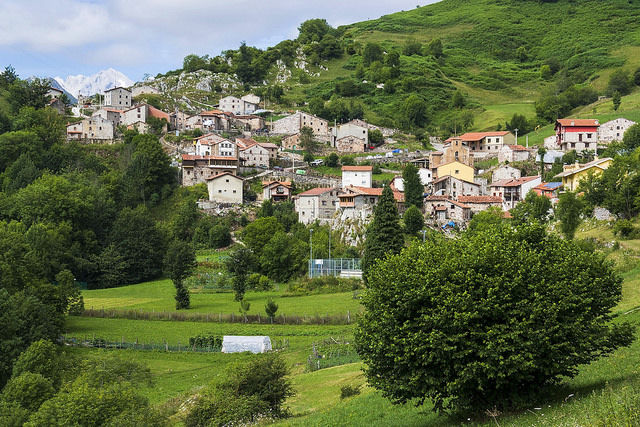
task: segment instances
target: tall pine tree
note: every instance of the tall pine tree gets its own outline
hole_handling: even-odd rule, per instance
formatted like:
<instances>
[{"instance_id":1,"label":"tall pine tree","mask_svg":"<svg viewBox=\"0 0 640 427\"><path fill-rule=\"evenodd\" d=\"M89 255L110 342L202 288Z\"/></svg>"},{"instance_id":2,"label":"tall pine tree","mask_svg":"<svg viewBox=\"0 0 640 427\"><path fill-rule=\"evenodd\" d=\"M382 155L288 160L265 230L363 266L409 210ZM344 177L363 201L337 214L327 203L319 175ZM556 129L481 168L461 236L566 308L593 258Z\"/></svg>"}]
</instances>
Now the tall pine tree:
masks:
<instances>
[{"instance_id":1,"label":"tall pine tree","mask_svg":"<svg viewBox=\"0 0 640 427\"><path fill-rule=\"evenodd\" d=\"M368 273L376 260L382 258L387 254L396 254L400 252L404 243L402 229L399 223L399 217L393 193L390 187L385 187L377 205L375 206L373 219L367 230L364 252L362 261L363 277L366 283Z\"/></svg>"},{"instance_id":2,"label":"tall pine tree","mask_svg":"<svg viewBox=\"0 0 640 427\"><path fill-rule=\"evenodd\" d=\"M419 177L417 168L413 164L409 163L404 168L402 177L404 182L405 202L408 208L413 205L422 210L423 208L423 198L424 188Z\"/></svg>"}]
</instances>

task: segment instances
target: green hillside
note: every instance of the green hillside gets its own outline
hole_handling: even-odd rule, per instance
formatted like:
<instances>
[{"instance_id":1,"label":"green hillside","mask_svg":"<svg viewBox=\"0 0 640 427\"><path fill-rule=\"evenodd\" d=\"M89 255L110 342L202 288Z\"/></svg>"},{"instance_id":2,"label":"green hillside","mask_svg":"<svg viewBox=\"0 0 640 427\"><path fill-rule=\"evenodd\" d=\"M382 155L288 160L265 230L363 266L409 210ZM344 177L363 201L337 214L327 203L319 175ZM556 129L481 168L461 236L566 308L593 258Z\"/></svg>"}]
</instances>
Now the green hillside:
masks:
<instances>
[{"instance_id":1,"label":"green hillside","mask_svg":"<svg viewBox=\"0 0 640 427\"><path fill-rule=\"evenodd\" d=\"M631 84L625 92L634 90L633 74L640 66L640 2L625 0L600 1L474 0L444 0L437 3L334 29L320 18L301 23L299 35L295 40L286 40L265 50L243 46L215 57L190 55L185 58L183 68L160 75L151 83L163 89L165 96L153 101L166 107L178 106L192 111L214 105L220 97L230 94L240 95L252 91L267 99L267 108L279 110L303 109L337 122L361 116L377 124L446 135L455 131L495 129L511 119L514 113L523 114L530 122L528 128L542 127L558 116L563 116L608 94L609 77L617 70L623 70ZM536 102L543 111L536 114Z\"/></svg>"}]
</instances>

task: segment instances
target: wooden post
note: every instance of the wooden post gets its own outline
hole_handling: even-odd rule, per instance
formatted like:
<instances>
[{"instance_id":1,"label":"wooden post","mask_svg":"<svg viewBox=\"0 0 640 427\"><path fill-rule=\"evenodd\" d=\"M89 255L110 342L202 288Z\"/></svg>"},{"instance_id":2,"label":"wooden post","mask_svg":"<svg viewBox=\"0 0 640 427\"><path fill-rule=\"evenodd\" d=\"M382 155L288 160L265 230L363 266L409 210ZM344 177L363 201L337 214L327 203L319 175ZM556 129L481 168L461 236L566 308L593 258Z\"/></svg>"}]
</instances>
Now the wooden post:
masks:
<instances>
[{"instance_id":1,"label":"wooden post","mask_svg":"<svg viewBox=\"0 0 640 427\"><path fill-rule=\"evenodd\" d=\"M347 314L347 323L350 324L350 311L348 311Z\"/></svg>"}]
</instances>

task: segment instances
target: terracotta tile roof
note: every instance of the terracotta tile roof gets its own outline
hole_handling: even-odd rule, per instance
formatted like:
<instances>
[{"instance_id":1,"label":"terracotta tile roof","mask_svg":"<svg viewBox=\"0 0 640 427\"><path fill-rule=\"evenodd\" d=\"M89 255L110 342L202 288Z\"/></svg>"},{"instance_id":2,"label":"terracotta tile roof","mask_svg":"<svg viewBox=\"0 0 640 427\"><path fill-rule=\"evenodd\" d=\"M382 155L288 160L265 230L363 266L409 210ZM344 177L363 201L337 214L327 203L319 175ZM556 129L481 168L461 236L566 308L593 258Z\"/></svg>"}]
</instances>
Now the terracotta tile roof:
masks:
<instances>
[{"instance_id":1,"label":"terracotta tile roof","mask_svg":"<svg viewBox=\"0 0 640 427\"><path fill-rule=\"evenodd\" d=\"M462 203L502 203L502 198L495 196L457 196L457 200Z\"/></svg>"},{"instance_id":2,"label":"terracotta tile roof","mask_svg":"<svg viewBox=\"0 0 640 427\"><path fill-rule=\"evenodd\" d=\"M342 171L372 171L374 167L370 166L342 166Z\"/></svg>"},{"instance_id":3,"label":"terracotta tile roof","mask_svg":"<svg viewBox=\"0 0 640 427\"><path fill-rule=\"evenodd\" d=\"M291 186L291 182L289 181L282 181L284 182L276 181L263 181L262 183L262 187L277 186L282 185L282 186L290 188Z\"/></svg>"},{"instance_id":4,"label":"terracotta tile roof","mask_svg":"<svg viewBox=\"0 0 640 427\"><path fill-rule=\"evenodd\" d=\"M343 193L338 196L341 197L351 197L355 195L360 195L381 197L383 190L383 188L374 188L354 186L350 186L344 189L351 193ZM393 191L394 199L398 202L404 202L404 193L397 191Z\"/></svg>"},{"instance_id":5,"label":"terracotta tile roof","mask_svg":"<svg viewBox=\"0 0 640 427\"><path fill-rule=\"evenodd\" d=\"M528 177L523 177L516 179L509 179L497 181L489 185L492 187L512 187L519 186L530 181L540 178L540 176L526 176Z\"/></svg>"},{"instance_id":6,"label":"terracotta tile roof","mask_svg":"<svg viewBox=\"0 0 640 427\"><path fill-rule=\"evenodd\" d=\"M553 191L557 189L562 186L562 182L550 182L548 183L544 182L539 185L535 187L534 188L534 189L544 191Z\"/></svg>"},{"instance_id":7,"label":"terracotta tile roof","mask_svg":"<svg viewBox=\"0 0 640 427\"><path fill-rule=\"evenodd\" d=\"M595 119L574 119L568 118L566 119L557 119L557 123L564 127L579 126L583 127L584 126L596 126L594 127L600 126L599 121Z\"/></svg>"},{"instance_id":8,"label":"terracotta tile roof","mask_svg":"<svg viewBox=\"0 0 640 427\"><path fill-rule=\"evenodd\" d=\"M460 207L464 209L470 209L470 206L466 205L465 204L450 198L447 196L443 196L431 195L426 198L426 201L437 202L444 202L453 204Z\"/></svg>"},{"instance_id":9,"label":"terracotta tile roof","mask_svg":"<svg viewBox=\"0 0 640 427\"><path fill-rule=\"evenodd\" d=\"M169 114L158 109L150 105L148 105L150 115L153 117L160 119L165 119L168 123L170 119L170 118Z\"/></svg>"},{"instance_id":10,"label":"terracotta tile roof","mask_svg":"<svg viewBox=\"0 0 640 427\"><path fill-rule=\"evenodd\" d=\"M210 180L214 180L224 176L230 176L239 180L243 181L245 180L241 177L231 174L233 173L226 172L224 172L217 175L212 175L204 179L208 181Z\"/></svg>"},{"instance_id":11,"label":"terracotta tile roof","mask_svg":"<svg viewBox=\"0 0 640 427\"><path fill-rule=\"evenodd\" d=\"M426 201L442 201L449 200L449 198L448 196L438 195L430 195L426 197Z\"/></svg>"},{"instance_id":12,"label":"terracotta tile roof","mask_svg":"<svg viewBox=\"0 0 640 427\"><path fill-rule=\"evenodd\" d=\"M268 143L258 142L258 145L262 146L263 148L272 149L277 149L280 147L277 145L272 143Z\"/></svg>"},{"instance_id":13,"label":"terracotta tile roof","mask_svg":"<svg viewBox=\"0 0 640 427\"><path fill-rule=\"evenodd\" d=\"M182 157L183 160L236 160L237 162L237 158L233 157L225 156L212 156L214 155L205 156L201 155L183 154Z\"/></svg>"},{"instance_id":14,"label":"terracotta tile roof","mask_svg":"<svg viewBox=\"0 0 640 427\"><path fill-rule=\"evenodd\" d=\"M317 187L319 188L314 188L306 191L302 193L298 194L298 196L318 196L330 191L335 190L336 189L331 187L329 188L325 188Z\"/></svg>"},{"instance_id":15,"label":"terracotta tile roof","mask_svg":"<svg viewBox=\"0 0 640 427\"><path fill-rule=\"evenodd\" d=\"M457 138L461 139L463 141L478 141L483 139L487 137L505 136L511 133L508 131L496 131L492 132L472 132L466 133ZM447 141L455 139L455 137L451 137Z\"/></svg>"}]
</instances>

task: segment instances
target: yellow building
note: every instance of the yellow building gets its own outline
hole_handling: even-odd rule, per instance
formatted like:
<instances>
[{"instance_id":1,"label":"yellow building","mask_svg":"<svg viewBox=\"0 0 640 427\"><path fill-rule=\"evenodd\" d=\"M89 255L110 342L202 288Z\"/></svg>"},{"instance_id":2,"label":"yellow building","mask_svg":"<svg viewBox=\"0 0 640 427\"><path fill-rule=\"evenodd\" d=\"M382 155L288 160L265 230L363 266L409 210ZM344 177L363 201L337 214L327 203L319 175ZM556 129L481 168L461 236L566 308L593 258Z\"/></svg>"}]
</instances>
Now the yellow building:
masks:
<instances>
[{"instance_id":1,"label":"yellow building","mask_svg":"<svg viewBox=\"0 0 640 427\"><path fill-rule=\"evenodd\" d=\"M584 164L579 164L565 165L561 174L556 175L556 177L562 178L563 189L566 191L576 191L580 182L590 174L599 175L610 166L612 162L612 158L604 158L602 159L597 159L591 162Z\"/></svg>"},{"instance_id":2,"label":"yellow building","mask_svg":"<svg viewBox=\"0 0 640 427\"><path fill-rule=\"evenodd\" d=\"M459 179L465 181L472 183L474 182L474 168L470 166L459 161L453 161L448 163L443 164L437 167L437 178L441 178L448 175Z\"/></svg>"}]
</instances>

